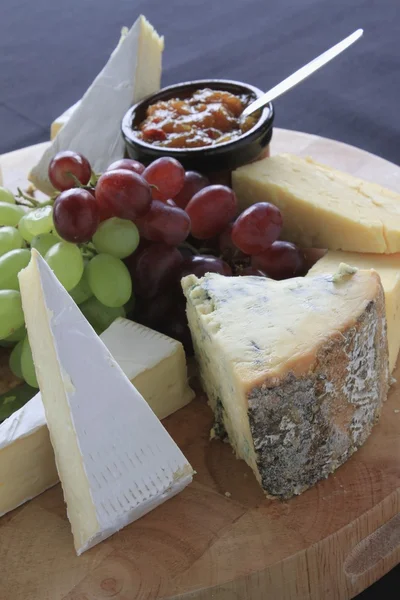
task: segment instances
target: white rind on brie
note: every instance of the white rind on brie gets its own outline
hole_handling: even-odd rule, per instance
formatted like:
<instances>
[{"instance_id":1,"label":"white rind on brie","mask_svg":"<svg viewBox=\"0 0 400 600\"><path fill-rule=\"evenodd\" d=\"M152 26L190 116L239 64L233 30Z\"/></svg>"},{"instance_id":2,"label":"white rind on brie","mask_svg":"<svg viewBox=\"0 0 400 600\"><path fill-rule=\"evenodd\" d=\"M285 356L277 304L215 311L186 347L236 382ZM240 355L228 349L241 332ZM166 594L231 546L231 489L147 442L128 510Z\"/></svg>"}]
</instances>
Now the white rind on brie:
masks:
<instances>
[{"instance_id":1,"label":"white rind on brie","mask_svg":"<svg viewBox=\"0 0 400 600\"><path fill-rule=\"evenodd\" d=\"M159 90L161 79L161 62L164 42L144 16L140 16L113 53L105 66L89 88L36 166L32 170L28 178L38 189L50 195L55 192L48 178L48 165L58 151L71 150L82 153L89 161L93 170L97 173L104 171L110 163L123 157L125 148L121 132L121 119L132 104Z\"/></svg>"},{"instance_id":2,"label":"white rind on brie","mask_svg":"<svg viewBox=\"0 0 400 600\"><path fill-rule=\"evenodd\" d=\"M26 324L50 434L74 539L75 548L78 555L95 545L181 491L192 480L193 470L178 447L143 398L125 375L65 289L61 285L43 258L33 249L30 264L18 274ZM64 373L69 376L66 384Z\"/></svg>"},{"instance_id":3,"label":"white rind on brie","mask_svg":"<svg viewBox=\"0 0 400 600\"><path fill-rule=\"evenodd\" d=\"M189 403L195 395L188 384L185 354L181 343L159 333L126 319L118 318L100 336L103 341L128 378L132 381L159 419L164 418ZM54 454L49 437L44 410L40 392L24 406L0 424L0 516L12 510L56 484L59 480L54 459Z\"/></svg>"}]
</instances>

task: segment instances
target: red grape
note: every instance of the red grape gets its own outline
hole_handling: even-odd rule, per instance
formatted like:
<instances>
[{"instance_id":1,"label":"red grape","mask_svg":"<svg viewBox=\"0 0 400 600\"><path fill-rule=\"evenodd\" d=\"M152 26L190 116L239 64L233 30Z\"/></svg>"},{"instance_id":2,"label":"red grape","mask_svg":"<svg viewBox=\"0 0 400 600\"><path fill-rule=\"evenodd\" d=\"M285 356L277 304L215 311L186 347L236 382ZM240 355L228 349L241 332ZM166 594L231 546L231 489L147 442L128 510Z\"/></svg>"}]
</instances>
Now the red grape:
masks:
<instances>
[{"instance_id":1,"label":"red grape","mask_svg":"<svg viewBox=\"0 0 400 600\"><path fill-rule=\"evenodd\" d=\"M194 255L186 259L183 263L181 269L181 277L193 274L200 278L209 272L229 276L233 274L230 266L226 262L219 258L211 256L199 255Z\"/></svg>"},{"instance_id":2,"label":"red grape","mask_svg":"<svg viewBox=\"0 0 400 600\"><path fill-rule=\"evenodd\" d=\"M211 238L221 233L235 216L237 211L237 199L235 193L230 188L219 185L213 185L204 188L195 194L186 207L186 212L190 215L192 234L195 238L202 239Z\"/></svg>"},{"instance_id":3,"label":"red grape","mask_svg":"<svg viewBox=\"0 0 400 600\"><path fill-rule=\"evenodd\" d=\"M161 322L165 321L166 317L174 310L179 295L165 291L163 293L159 294L153 298L147 299L139 300L135 308L134 318L142 324L155 329ZM181 294L183 296L182 291Z\"/></svg>"},{"instance_id":4,"label":"red grape","mask_svg":"<svg viewBox=\"0 0 400 600\"><path fill-rule=\"evenodd\" d=\"M78 153L69 150L57 153L50 163L48 169L48 175L51 183L55 189L62 191L70 189L77 186L75 178L83 185L87 185L91 177L91 167L89 162L85 157Z\"/></svg>"},{"instance_id":5,"label":"red grape","mask_svg":"<svg viewBox=\"0 0 400 600\"><path fill-rule=\"evenodd\" d=\"M140 175L144 172L145 168L143 164L138 161L129 158L126 158L115 161L105 170L108 171L115 170L119 169L128 170L136 173Z\"/></svg>"},{"instance_id":6,"label":"red grape","mask_svg":"<svg viewBox=\"0 0 400 600\"><path fill-rule=\"evenodd\" d=\"M193 346L190 331L187 320L184 304L178 304L173 312L168 314L168 316L159 327L160 331L166 335L181 342L187 355L193 355Z\"/></svg>"},{"instance_id":7,"label":"red grape","mask_svg":"<svg viewBox=\"0 0 400 600\"><path fill-rule=\"evenodd\" d=\"M154 199L165 201L176 196L180 191L184 184L185 171L181 164L176 159L169 157L163 157L154 161L147 167L143 173L144 179L150 184L157 187L152 187L152 195Z\"/></svg>"},{"instance_id":8,"label":"red grape","mask_svg":"<svg viewBox=\"0 0 400 600\"><path fill-rule=\"evenodd\" d=\"M181 208L185 209L187 205L193 196L199 191L210 184L208 178L195 171L187 171L185 175L183 188L181 190L174 198L175 203Z\"/></svg>"},{"instance_id":9,"label":"red grape","mask_svg":"<svg viewBox=\"0 0 400 600\"><path fill-rule=\"evenodd\" d=\"M80 188L74 188L61 192L54 202L53 215L54 223L56 231L64 240L75 243L83 243L89 241L95 232L99 223L99 211L97 203L93 195L87 190Z\"/></svg>"},{"instance_id":10,"label":"red grape","mask_svg":"<svg viewBox=\"0 0 400 600\"><path fill-rule=\"evenodd\" d=\"M266 277L266 275L262 270L254 268L255 267L249 266L244 268L237 274L240 276L253 276Z\"/></svg>"},{"instance_id":11,"label":"red grape","mask_svg":"<svg viewBox=\"0 0 400 600\"><path fill-rule=\"evenodd\" d=\"M230 223L224 230L220 235L218 239L218 247L223 259L229 262L248 262L249 257L235 246L232 239L232 235L233 223Z\"/></svg>"},{"instance_id":12,"label":"red grape","mask_svg":"<svg viewBox=\"0 0 400 600\"><path fill-rule=\"evenodd\" d=\"M252 255L259 254L269 248L279 237L283 224L282 216L278 208L271 204L266 202L260 202L251 206L241 213L233 225L232 234L232 240L235 245L246 254Z\"/></svg>"},{"instance_id":13,"label":"red grape","mask_svg":"<svg viewBox=\"0 0 400 600\"><path fill-rule=\"evenodd\" d=\"M149 246L138 253L134 253L134 260L130 261L127 265L131 273L135 294L143 298L151 298L155 296L168 285L175 285L179 271L183 261L183 257L177 248L161 243L157 243Z\"/></svg>"},{"instance_id":14,"label":"red grape","mask_svg":"<svg viewBox=\"0 0 400 600\"><path fill-rule=\"evenodd\" d=\"M138 174L128 170L120 169L112 171L107 171L100 176L96 186L96 199L100 206L101 212L109 213L120 218L134 220L138 217L144 215L149 209L152 201L151 194L151 189L148 183Z\"/></svg>"},{"instance_id":15,"label":"red grape","mask_svg":"<svg viewBox=\"0 0 400 600\"><path fill-rule=\"evenodd\" d=\"M319 260L323 257L327 250L323 249L311 248L303 248L302 252L304 256L305 264L305 271L307 271Z\"/></svg>"},{"instance_id":16,"label":"red grape","mask_svg":"<svg viewBox=\"0 0 400 600\"><path fill-rule=\"evenodd\" d=\"M190 219L186 212L178 207L174 207L157 200L153 200L149 211L142 217L138 218L135 222L139 229L140 235L148 240L156 242L163 242L172 246L176 246L183 242L188 236L190 229Z\"/></svg>"},{"instance_id":17,"label":"red grape","mask_svg":"<svg viewBox=\"0 0 400 600\"><path fill-rule=\"evenodd\" d=\"M301 275L303 273L305 264L304 256L300 249L292 243L281 241L277 241L272 244L270 248L262 253L252 256L251 266L255 268L262 270L267 276L277 280L285 279Z\"/></svg>"},{"instance_id":18,"label":"red grape","mask_svg":"<svg viewBox=\"0 0 400 600\"><path fill-rule=\"evenodd\" d=\"M233 243L231 235L232 233L233 223L229 223L225 229L221 232L218 239L220 253L227 256L230 256L234 254L237 248Z\"/></svg>"}]
</instances>

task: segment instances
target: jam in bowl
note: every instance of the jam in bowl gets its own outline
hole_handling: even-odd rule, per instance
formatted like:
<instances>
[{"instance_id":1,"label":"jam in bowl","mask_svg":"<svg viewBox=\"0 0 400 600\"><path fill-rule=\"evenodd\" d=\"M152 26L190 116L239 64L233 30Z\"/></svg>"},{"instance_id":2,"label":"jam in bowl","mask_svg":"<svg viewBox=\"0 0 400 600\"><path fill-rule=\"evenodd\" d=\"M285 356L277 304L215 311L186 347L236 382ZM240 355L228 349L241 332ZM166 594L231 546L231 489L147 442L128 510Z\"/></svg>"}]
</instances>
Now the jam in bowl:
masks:
<instances>
[{"instance_id":1,"label":"jam in bowl","mask_svg":"<svg viewBox=\"0 0 400 600\"><path fill-rule=\"evenodd\" d=\"M167 87L131 107L123 118L122 129L128 156L146 164L162 156L172 156L181 162L185 169L193 169L208 174L234 169L268 154L268 148L272 135L274 112L272 104L247 117L241 116L244 108L263 93L259 88L244 83L225 80L199 80Z\"/></svg>"}]
</instances>

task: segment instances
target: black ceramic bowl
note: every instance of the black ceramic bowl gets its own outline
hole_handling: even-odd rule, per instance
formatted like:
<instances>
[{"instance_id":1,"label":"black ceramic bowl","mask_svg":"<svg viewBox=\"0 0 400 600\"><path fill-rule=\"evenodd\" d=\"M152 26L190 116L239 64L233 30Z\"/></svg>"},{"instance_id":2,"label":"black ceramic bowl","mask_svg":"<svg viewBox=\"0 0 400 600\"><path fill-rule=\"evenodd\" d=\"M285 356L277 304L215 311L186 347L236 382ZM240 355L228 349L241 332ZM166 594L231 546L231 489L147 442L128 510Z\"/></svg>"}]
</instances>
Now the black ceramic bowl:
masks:
<instances>
[{"instance_id":1,"label":"black ceramic bowl","mask_svg":"<svg viewBox=\"0 0 400 600\"><path fill-rule=\"evenodd\" d=\"M264 92L253 86L239 81L217 80L200 80L181 83L167 87L134 105L126 113L122 121L122 132L125 142L128 156L147 165L152 161L163 156L171 156L180 161L186 170L196 170L204 173L231 170L256 159L265 153L272 136L272 128L274 117L274 110L272 102L263 109L259 118L254 127L234 140L214 145L197 148L173 148L156 146L145 142L137 138L133 129L145 119L148 106L162 100L167 100L173 98L185 98L197 90L205 88L226 91L236 94L247 94L256 98L261 96Z\"/></svg>"}]
</instances>

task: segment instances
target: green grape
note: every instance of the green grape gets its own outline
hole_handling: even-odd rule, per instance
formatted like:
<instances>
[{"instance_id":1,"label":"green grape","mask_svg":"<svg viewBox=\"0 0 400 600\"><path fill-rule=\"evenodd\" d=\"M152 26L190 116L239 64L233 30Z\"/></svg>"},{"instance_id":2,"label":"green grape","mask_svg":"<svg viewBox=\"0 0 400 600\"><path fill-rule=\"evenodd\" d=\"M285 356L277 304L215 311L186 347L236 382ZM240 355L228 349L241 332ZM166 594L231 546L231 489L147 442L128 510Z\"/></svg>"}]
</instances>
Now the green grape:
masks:
<instances>
[{"instance_id":1,"label":"green grape","mask_svg":"<svg viewBox=\"0 0 400 600\"><path fill-rule=\"evenodd\" d=\"M44 233L34 237L31 242L31 247L36 249L42 256L45 256L48 250L60 240L57 237L51 233Z\"/></svg>"},{"instance_id":2,"label":"green grape","mask_svg":"<svg viewBox=\"0 0 400 600\"><path fill-rule=\"evenodd\" d=\"M0 202L6 202L4 203L14 204L16 203L15 198L12 192L8 189L2 186L0 186Z\"/></svg>"},{"instance_id":3,"label":"green grape","mask_svg":"<svg viewBox=\"0 0 400 600\"><path fill-rule=\"evenodd\" d=\"M134 294L132 293L131 297L128 301L124 306L125 311L127 315L128 315L133 312L135 307L136 301Z\"/></svg>"},{"instance_id":4,"label":"green grape","mask_svg":"<svg viewBox=\"0 0 400 600\"><path fill-rule=\"evenodd\" d=\"M19 222L21 218L26 212L26 208L22 206L5 202L0 200L0 225L3 225L15 227Z\"/></svg>"},{"instance_id":5,"label":"green grape","mask_svg":"<svg viewBox=\"0 0 400 600\"><path fill-rule=\"evenodd\" d=\"M24 380L31 386L37 388L39 387L36 376L35 368L34 364L31 350L29 342L28 336L26 336L22 343L21 360L21 369Z\"/></svg>"},{"instance_id":6,"label":"green grape","mask_svg":"<svg viewBox=\"0 0 400 600\"><path fill-rule=\"evenodd\" d=\"M58 241L64 242L65 241L58 233L54 227L51 232L53 236L55 236L56 237Z\"/></svg>"},{"instance_id":7,"label":"green grape","mask_svg":"<svg viewBox=\"0 0 400 600\"><path fill-rule=\"evenodd\" d=\"M19 231L14 227L9 226L5 226L0 228L0 256L1 256L12 250L21 248L24 244L24 241Z\"/></svg>"},{"instance_id":8,"label":"green grape","mask_svg":"<svg viewBox=\"0 0 400 600\"><path fill-rule=\"evenodd\" d=\"M3 340L8 337L21 327L24 325L24 315L22 307L20 291L12 290L0 290L0 339Z\"/></svg>"},{"instance_id":9,"label":"green grape","mask_svg":"<svg viewBox=\"0 0 400 600\"><path fill-rule=\"evenodd\" d=\"M132 290L132 281L128 270L125 264L118 258L105 254L99 254L91 259L87 269L89 285L94 295L103 304L110 307L119 307L127 303L131 296Z\"/></svg>"},{"instance_id":10,"label":"green grape","mask_svg":"<svg viewBox=\"0 0 400 600\"><path fill-rule=\"evenodd\" d=\"M0 289L9 289L18 290L19 288L18 275L19 271L26 267L29 263L31 254L29 249L17 249L9 252L0 257Z\"/></svg>"},{"instance_id":11,"label":"green grape","mask_svg":"<svg viewBox=\"0 0 400 600\"><path fill-rule=\"evenodd\" d=\"M99 336L104 330L108 328L115 319L119 317L125 317L126 313L124 307L113 308L106 306L94 297L91 297L79 306L79 307L86 318Z\"/></svg>"},{"instance_id":12,"label":"green grape","mask_svg":"<svg viewBox=\"0 0 400 600\"><path fill-rule=\"evenodd\" d=\"M4 341L10 342L15 343L13 342L18 342L24 339L26 335L26 328L24 324L23 326L12 332Z\"/></svg>"},{"instance_id":13,"label":"green grape","mask_svg":"<svg viewBox=\"0 0 400 600\"><path fill-rule=\"evenodd\" d=\"M112 217L100 223L96 232L93 236L93 243L96 249L100 253L104 253L119 258L125 258L132 254L136 249L139 243L140 239L138 228L132 221L115 217Z\"/></svg>"},{"instance_id":14,"label":"green grape","mask_svg":"<svg viewBox=\"0 0 400 600\"><path fill-rule=\"evenodd\" d=\"M17 344L13 349L10 355L9 360L9 365L10 369L14 375L18 378L23 379L21 360L23 345L23 339L17 343Z\"/></svg>"},{"instance_id":15,"label":"green grape","mask_svg":"<svg viewBox=\"0 0 400 600\"><path fill-rule=\"evenodd\" d=\"M36 236L42 234L49 233L54 226L53 219L53 211L52 206L48 205L30 210L23 218L24 223L24 227L30 236Z\"/></svg>"},{"instance_id":16,"label":"green grape","mask_svg":"<svg viewBox=\"0 0 400 600\"><path fill-rule=\"evenodd\" d=\"M76 304L80 305L81 304L93 296L92 292L89 285L87 275L87 264L85 264L84 271L82 276L79 282L70 292L71 297L72 297Z\"/></svg>"},{"instance_id":17,"label":"green grape","mask_svg":"<svg viewBox=\"0 0 400 600\"><path fill-rule=\"evenodd\" d=\"M27 217L29 213L25 213L19 221L18 225L18 229L21 235L25 241L30 245L35 235L31 233L29 229L29 221L27 224Z\"/></svg>"},{"instance_id":18,"label":"green grape","mask_svg":"<svg viewBox=\"0 0 400 600\"><path fill-rule=\"evenodd\" d=\"M65 288L68 291L72 290L79 282L82 276L84 269L84 265L82 255L78 246L67 242L58 242L49 249L45 256L45 259L53 271L60 282Z\"/></svg>"}]
</instances>

